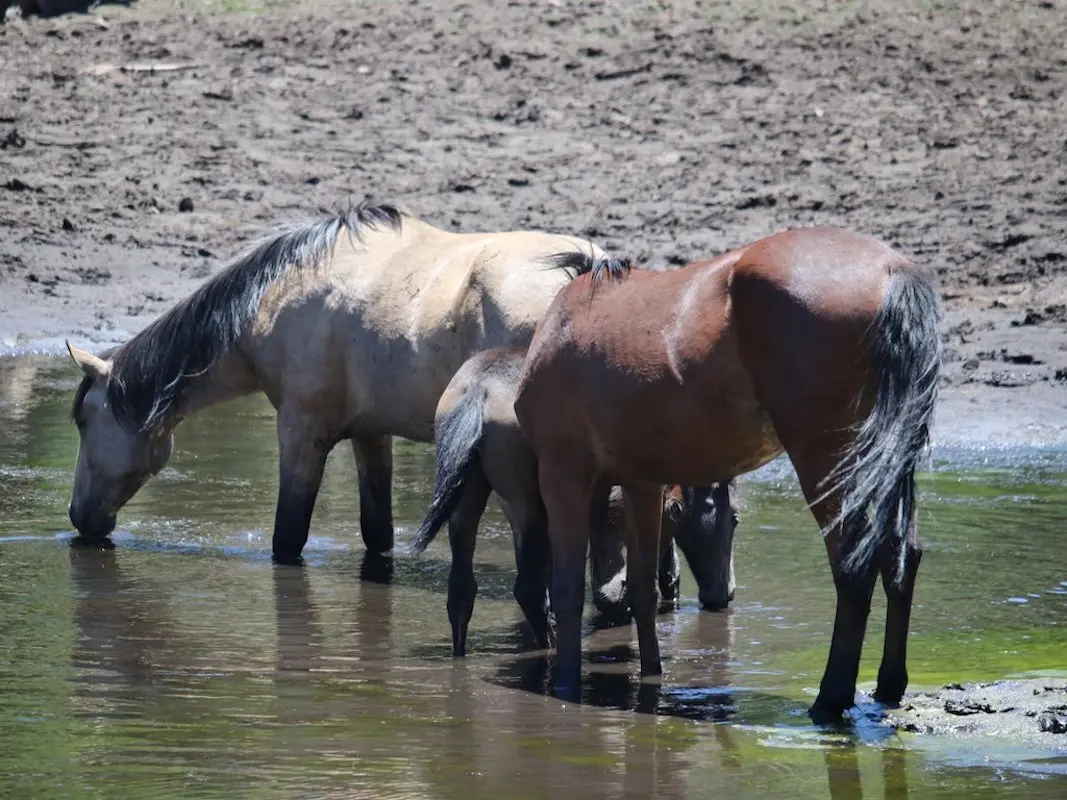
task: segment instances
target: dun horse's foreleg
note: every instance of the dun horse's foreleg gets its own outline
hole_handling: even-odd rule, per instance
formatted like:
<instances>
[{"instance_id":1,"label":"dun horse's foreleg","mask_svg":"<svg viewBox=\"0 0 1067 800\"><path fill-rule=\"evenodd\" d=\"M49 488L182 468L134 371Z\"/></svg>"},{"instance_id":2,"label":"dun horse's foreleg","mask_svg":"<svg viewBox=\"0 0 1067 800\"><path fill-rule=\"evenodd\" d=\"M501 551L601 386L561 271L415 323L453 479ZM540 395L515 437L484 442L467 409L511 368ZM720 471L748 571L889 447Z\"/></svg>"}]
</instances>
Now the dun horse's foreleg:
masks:
<instances>
[{"instance_id":1,"label":"dun horse's foreleg","mask_svg":"<svg viewBox=\"0 0 1067 800\"><path fill-rule=\"evenodd\" d=\"M581 676L581 628L585 594L585 568L589 540L590 504L595 477L578 469L572 460L542 458L539 464L539 483L548 518L549 539L552 555L551 603L557 626L557 654L555 668L556 691L559 696L575 702L580 698Z\"/></svg>"},{"instance_id":2,"label":"dun horse's foreleg","mask_svg":"<svg viewBox=\"0 0 1067 800\"><path fill-rule=\"evenodd\" d=\"M891 706L898 705L907 687L906 653L914 589L922 553L917 537L915 522L913 518L909 526L905 554L904 571L900 584L895 583L900 553L900 543L887 541L883 544L880 554L880 567L883 585L887 598L887 612L883 658L879 669L875 695L875 701Z\"/></svg>"},{"instance_id":3,"label":"dun horse's foreleg","mask_svg":"<svg viewBox=\"0 0 1067 800\"><path fill-rule=\"evenodd\" d=\"M484 512L491 490L486 478L478 471L472 470L458 505L449 520L449 539L452 558L448 588L447 611L452 630L453 648L453 657L465 657L467 634L477 592L477 585L473 570L473 562L478 524Z\"/></svg>"},{"instance_id":4,"label":"dun horse's foreleg","mask_svg":"<svg viewBox=\"0 0 1067 800\"><path fill-rule=\"evenodd\" d=\"M389 552L394 547L394 533L391 496L392 480L392 436L365 436L351 438L357 468L360 496L360 521L361 533L366 549L375 555Z\"/></svg>"},{"instance_id":5,"label":"dun horse's foreleg","mask_svg":"<svg viewBox=\"0 0 1067 800\"><path fill-rule=\"evenodd\" d=\"M278 425L279 455L279 488L272 545L274 560L279 563L300 563L302 550L308 539L310 524L328 453L333 443L325 441L299 425L289 423L279 416Z\"/></svg>"},{"instance_id":6,"label":"dun horse's foreleg","mask_svg":"<svg viewBox=\"0 0 1067 800\"><path fill-rule=\"evenodd\" d=\"M642 677L662 674L662 670L656 628L657 594L656 589L659 554L659 539L662 516L662 487L657 484L632 484L623 487L623 496L626 513L626 525L628 594L638 636Z\"/></svg>"}]
</instances>

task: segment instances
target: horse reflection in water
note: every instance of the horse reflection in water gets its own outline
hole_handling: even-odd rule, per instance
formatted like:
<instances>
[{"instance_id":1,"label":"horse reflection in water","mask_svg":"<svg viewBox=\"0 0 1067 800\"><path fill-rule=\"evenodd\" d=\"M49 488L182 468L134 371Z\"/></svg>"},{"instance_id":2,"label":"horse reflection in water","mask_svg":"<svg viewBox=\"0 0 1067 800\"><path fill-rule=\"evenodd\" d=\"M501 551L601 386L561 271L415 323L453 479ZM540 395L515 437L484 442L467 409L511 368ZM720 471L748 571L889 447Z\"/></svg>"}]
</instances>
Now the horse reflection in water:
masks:
<instances>
[{"instance_id":1,"label":"horse reflection in water","mask_svg":"<svg viewBox=\"0 0 1067 800\"><path fill-rule=\"evenodd\" d=\"M137 590L135 582L118 565L114 550L72 546L69 555L74 590L73 616L78 638L72 652L72 663L76 670L76 695L83 700L83 713L113 717L129 715L143 716L145 702L159 690L163 675L171 672L176 660L175 645L180 639L163 603Z\"/></svg>"}]
</instances>

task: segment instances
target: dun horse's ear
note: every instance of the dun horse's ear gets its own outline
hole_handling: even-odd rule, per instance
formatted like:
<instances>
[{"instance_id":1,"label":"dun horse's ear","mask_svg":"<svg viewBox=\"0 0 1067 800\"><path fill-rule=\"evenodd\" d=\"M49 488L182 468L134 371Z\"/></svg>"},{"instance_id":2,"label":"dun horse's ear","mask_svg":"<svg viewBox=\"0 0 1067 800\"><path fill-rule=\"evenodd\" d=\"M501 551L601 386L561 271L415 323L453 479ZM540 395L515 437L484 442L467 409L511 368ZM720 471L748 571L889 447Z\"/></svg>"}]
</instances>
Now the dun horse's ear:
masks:
<instances>
[{"instance_id":1,"label":"dun horse's ear","mask_svg":"<svg viewBox=\"0 0 1067 800\"><path fill-rule=\"evenodd\" d=\"M85 375L95 380L102 380L106 379L109 368L108 363L102 359L73 345L68 341L65 342L69 353L74 362L80 367Z\"/></svg>"}]
</instances>

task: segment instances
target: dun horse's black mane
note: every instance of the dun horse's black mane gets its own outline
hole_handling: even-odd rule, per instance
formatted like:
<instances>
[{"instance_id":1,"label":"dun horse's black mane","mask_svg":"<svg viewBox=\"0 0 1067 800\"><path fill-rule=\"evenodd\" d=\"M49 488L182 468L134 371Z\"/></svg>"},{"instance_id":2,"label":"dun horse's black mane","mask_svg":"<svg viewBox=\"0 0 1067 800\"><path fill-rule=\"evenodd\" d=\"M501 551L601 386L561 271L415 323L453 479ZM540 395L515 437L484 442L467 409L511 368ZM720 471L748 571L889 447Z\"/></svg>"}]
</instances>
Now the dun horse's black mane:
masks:
<instances>
[{"instance_id":1,"label":"dun horse's black mane","mask_svg":"<svg viewBox=\"0 0 1067 800\"><path fill-rule=\"evenodd\" d=\"M598 256L578 250L573 250L550 255L547 259L554 268L564 270L573 279L586 274L591 274L593 281L599 281L605 278L620 280L626 276L632 268L632 261L628 258L619 258Z\"/></svg>"},{"instance_id":2,"label":"dun horse's black mane","mask_svg":"<svg viewBox=\"0 0 1067 800\"><path fill-rule=\"evenodd\" d=\"M246 252L115 351L110 366L106 396L120 425L133 432L152 430L173 409L188 379L205 373L234 346L257 315L260 302L266 289L288 271L318 264L332 251L342 230L359 239L363 230L369 227L387 227L400 231L404 214L391 205L360 205L348 212L306 224L283 226ZM92 383L92 379L86 376L76 392L72 413L75 417Z\"/></svg>"}]
</instances>

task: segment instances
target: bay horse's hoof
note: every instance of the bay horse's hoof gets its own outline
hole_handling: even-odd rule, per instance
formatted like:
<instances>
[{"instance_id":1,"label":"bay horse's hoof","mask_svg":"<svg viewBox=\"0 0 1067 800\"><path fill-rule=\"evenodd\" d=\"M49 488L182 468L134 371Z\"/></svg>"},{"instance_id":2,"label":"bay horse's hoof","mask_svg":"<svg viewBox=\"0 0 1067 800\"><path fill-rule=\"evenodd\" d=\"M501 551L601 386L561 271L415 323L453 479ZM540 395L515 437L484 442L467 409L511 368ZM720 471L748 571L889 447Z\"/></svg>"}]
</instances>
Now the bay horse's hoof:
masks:
<instances>
[{"instance_id":1,"label":"bay horse's hoof","mask_svg":"<svg viewBox=\"0 0 1067 800\"><path fill-rule=\"evenodd\" d=\"M819 697L809 710L809 716L815 725L838 725L842 723L845 712L853 705L851 700L847 702L841 700L825 701Z\"/></svg>"},{"instance_id":2,"label":"bay horse's hoof","mask_svg":"<svg viewBox=\"0 0 1067 800\"><path fill-rule=\"evenodd\" d=\"M272 555L272 562L278 565L295 566L304 566L304 559L300 553L284 553L274 552Z\"/></svg>"}]
</instances>

